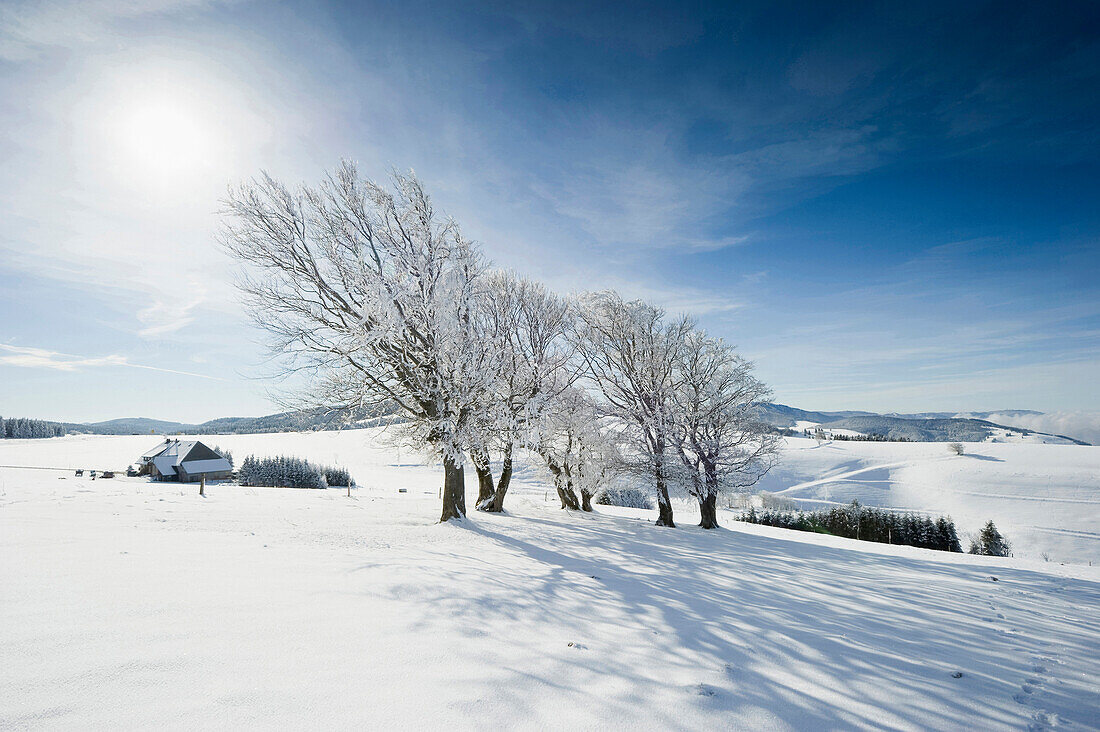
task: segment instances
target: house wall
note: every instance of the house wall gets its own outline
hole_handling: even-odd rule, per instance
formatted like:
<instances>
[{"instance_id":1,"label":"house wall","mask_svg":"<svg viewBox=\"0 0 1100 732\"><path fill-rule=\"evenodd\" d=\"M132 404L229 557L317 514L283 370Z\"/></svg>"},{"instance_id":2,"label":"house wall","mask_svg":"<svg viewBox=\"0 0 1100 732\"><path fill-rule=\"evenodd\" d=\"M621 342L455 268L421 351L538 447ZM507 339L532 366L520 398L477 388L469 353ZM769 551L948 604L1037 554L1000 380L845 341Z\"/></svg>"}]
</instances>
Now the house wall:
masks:
<instances>
[{"instance_id":1,"label":"house wall","mask_svg":"<svg viewBox=\"0 0 1100 732\"><path fill-rule=\"evenodd\" d=\"M231 471L217 471L204 473L189 474L181 467L177 469L180 474L179 479L182 482L199 482L204 474L208 481L213 480L221 480L231 478Z\"/></svg>"}]
</instances>

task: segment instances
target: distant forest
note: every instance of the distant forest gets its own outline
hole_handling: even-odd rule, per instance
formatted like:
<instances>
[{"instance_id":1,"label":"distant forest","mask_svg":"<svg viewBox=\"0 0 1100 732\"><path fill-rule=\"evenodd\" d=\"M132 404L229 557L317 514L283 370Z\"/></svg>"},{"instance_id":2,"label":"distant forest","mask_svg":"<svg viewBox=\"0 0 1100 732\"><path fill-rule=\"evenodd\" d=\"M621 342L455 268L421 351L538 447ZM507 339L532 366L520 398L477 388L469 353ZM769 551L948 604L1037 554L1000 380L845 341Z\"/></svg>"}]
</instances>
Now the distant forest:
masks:
<instances>
[{"instance_id":1,"label":"distant forest","mask_svg":"<svg viewBox=\"0 0 1100 732\"><path fill-rule=\"evenodd\" d=\"M23 418L0 418L0 438L17 439L58 437L67 434L93 434L116 435L153 434L231 434L337 430L375 426L390 420L390 416L369 413L365 410L347 410L335 411L313 410L309 411L288 412L258 417L231 417L215 419L199 424L191 424L145 418L127 418L91 423L69 423Z\"/></svg>"},{"instance_id":2,"label":"distant forest","mask_svg":"<svg viewBox=\"0 0 1100 732\"><path fill-rule=\"evenodd\" d=\"M0 438L11 439L45 438L61 436L67 433L66 426L60 423L26 418L0 418Z\"/></svg>"}]
</instances>

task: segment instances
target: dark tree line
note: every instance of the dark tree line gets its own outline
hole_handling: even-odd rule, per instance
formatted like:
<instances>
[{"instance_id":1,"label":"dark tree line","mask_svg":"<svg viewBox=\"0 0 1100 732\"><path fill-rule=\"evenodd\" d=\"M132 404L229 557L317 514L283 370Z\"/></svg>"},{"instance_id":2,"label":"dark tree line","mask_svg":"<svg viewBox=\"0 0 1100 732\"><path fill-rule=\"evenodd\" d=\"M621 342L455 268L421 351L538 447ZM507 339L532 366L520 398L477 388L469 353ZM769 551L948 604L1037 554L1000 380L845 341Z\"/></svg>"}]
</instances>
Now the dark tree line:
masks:
<instances>
[{"instance_id":1,"label":"dark tree line","mask_svg":"<svg viewBox=\"0 0 1100 732\"><path fill-rule=\"evenodd\" d=\"M963 552L962 547L957 535L955 524L948 516L935 519L926 516L866 507L855 501L851 504L813 512L768 510L758 511L753 507L738 519L746 522L796 530L823 533L860 540L905 545L951 552Z\"/></svg>"},{"instance_id":2,"label":"dark tree line","mask_svg":"<svg viewBox=\"0 0 1100 732\"><path fill-rule=\"evenodd\" d=\"M316 465L300 458L283 456L259 458L250 455L244 459L238 472L238 482L243 486L287 487L294 488L321 489L331 486L351 486L355 483L345 468Z\"/></svg>"},{"instance_id":3,"label":"dark tree line","mask_svg":"<svg viewBox=\"0 0 1100 732\"><path fill-rule=\"evenodd\" d=\"M59 437L67 433L62 424L48 421L24 418L0 418L0 437L8 439L25 439Z\"/></svg>"},{"instance_id":4,"label":"dark tree line","mask_svg":"<svg viewBox=\"0 0 1100 732\"><path fill-rule=\"evenodd\" d=\"M788 427L782 427L775 430L779 435L787 437L800 436L810 438L818 438L839 441L862 441L885 442L910 442L909 438L905 436L898 436L892 437L886 434L872 432L864 434L854 434L828 433L820 428L815 430L806 429L797 431Z\"/></svg>"},{"instance_id":5,"label":"dark tree line","mask_svg":"<svg viewBox=\"0 0 1100 732\"><path fill-rule=\"evenodd\" d=\"M908 442L910 441L906 436L890 437L888 435L877 433L871 433L867 434L850 435L842 434L832 434L830 439L838 441L865 441L888 442Z\"/></svg>"}]
</instances>

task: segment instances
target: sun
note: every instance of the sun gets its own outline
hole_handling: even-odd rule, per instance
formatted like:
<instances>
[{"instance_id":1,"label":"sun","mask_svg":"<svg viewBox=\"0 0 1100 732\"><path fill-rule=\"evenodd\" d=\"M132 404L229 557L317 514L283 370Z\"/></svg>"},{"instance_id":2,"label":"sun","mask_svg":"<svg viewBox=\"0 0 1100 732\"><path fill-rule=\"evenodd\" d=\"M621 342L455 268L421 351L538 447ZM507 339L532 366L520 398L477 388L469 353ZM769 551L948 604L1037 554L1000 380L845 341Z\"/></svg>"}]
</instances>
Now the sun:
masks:
<instances>
[{"instance_id":1,"label":"sun","mask_svg":"<svg viewBox=\"0 0 1100 732\"><path fill-rule=\"evenodd\" d=\"M145 171L161 174L186 173L209 165L214 153L216 130L203 113L180 100L167 97L135 100L122 110L119 129L121 143L134 165Z\"/></svg>"}]
</instances>

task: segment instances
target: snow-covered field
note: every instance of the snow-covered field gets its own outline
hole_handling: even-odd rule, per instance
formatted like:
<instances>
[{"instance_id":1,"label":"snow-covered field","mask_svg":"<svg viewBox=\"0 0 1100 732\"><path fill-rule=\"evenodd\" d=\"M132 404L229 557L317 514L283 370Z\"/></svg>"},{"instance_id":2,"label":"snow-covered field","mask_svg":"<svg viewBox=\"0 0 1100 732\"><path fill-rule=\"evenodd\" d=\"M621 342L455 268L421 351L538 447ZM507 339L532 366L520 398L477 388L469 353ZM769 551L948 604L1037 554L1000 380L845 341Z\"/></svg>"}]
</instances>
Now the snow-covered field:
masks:
<instances>
[{"instance_id":1,"label":"snow-covered field","mask_svg":"<svg viewBox=\"0 0 1100 732\"><path fill-rule=\"evenodd\" d=\"M1013 543L1017 556L1040 559L1045 555L1052 561L1100 564L1100 446L1002 443L966 443L963 456L952 455L945 443L829 442L819 445L811 439L787 438L779 466L766 476L759 487L794 500L806 509L858 500L865 505L891 507L953 516L962 534L975 531L990 518Z\"/></svg>"},{"instance_id":2,"label":"snow-covered field","mask_svg":"<svg viewBox=\"0 0 1100 732\"><path fill-rule=\"evenodd\" d=\"M251 435L210 438L236 455L287 453L348 466L362 486L351 499L343 492L208 486L205 500L193 485L76 478L69 472L0 468L0 728L249 727L816 729L1097 729L1100 722L1100 568L1020 559L994 559L873 544L735 523L709 533L685 524L676 530L652 527L650 512L603 508L595 515L566 514L544 499L545 486L533 471L524 471L506 515L474 514L464 522L438 525L438 472L377 443L371 430L339 433ZM993 493L960 480L984 474L1009 494L1070 482L1096 465L1094 448L1012 445L971 446L984 457L948 457L945 445L842 444L849 455L825 462L834 449L791 439L774 480L823 469L850 473L865 464L910 462L922 479L904 480L906 467L882 467L890 494L936 477L960 478L950 489ZM149 437L70 437L53 440L0 442L0 465L121 468L157 441ZM1038 516L1058 501L1032 501ZM1057 450L1019 456L999 450Z\"/></svg>"}]
</instances>

